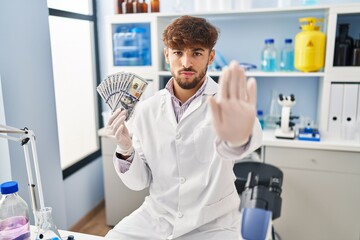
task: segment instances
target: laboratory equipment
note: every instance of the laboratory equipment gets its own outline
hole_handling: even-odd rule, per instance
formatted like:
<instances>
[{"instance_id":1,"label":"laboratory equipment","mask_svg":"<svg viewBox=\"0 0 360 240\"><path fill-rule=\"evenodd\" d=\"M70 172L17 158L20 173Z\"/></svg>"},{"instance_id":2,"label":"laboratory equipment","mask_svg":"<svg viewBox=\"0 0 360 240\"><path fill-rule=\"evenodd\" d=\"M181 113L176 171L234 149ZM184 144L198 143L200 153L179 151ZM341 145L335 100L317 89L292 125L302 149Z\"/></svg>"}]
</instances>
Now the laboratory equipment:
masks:
<instances>
[{"instance_id":1,"label":"laboratory equipment","mask_svg":"<svg viewBox=\"0 0 360 240\"><path fill-rule=\"evenodd\" d=\"M244 162L236 163L234 167L234 171L236 178L235 185L238 193L241 199L240 207L239 208L241 212L241 235L242 239L255 239L260 240L271 239L275 239L276 233L272 223L276 219L280 217L281 213L281 207L282 201L281 197L283 177L282 171L278 168L272 165L259 162L249 161L251 162Z\"/></svg>"},{"instance_id":2,"label":"laboratory equipment","mask_svg":"<svg viewBox=\"0 0 360 240\"><path fill-rule=\"evenodd\" d=\"M261 56L261 69L262 71L271 72L276 71L277 65L277 51L274 45L275 40L271 38L269 39L265 39L265 46L262 51Z\"/></svg>"},{"instance_id":3,"label":"laboratory equipment","mask_svg":"<svg viewBox=\"0 0 360 240\"><path fill-rule=\"evenodd\" d=\"M133 13L141 13L142 11L142 3L141 5L140 0L134 0L133 3Z\"/></svg>"},{"instance_id":4,"label":"laboratory equipment","mask_svg":"<svg viewBox=\"0 0 360 240\"><path fill-rule=\"evenodd\" d=\"M339 34L335 41L334 62L334 66L350 66L352 62L352 58L353 44L354 43L353 38L348 35L349 29L349 24L345 23L339 25Z\"/></svg>"},{"instance_id":5,"label":"laboratory equipment","mask_svg":"<svg viewBox=\"0 0 360 240\"><path fill-rule=\"evenodd\" d=\"M148 84L146 80L135 74L131 73L120 72L110 75L98 85L97 90L100 95L105 102L110 108L114 112L117 108L127 109L127 114L126 121L130 118L136 105L140 98L142 94L145 90Z\"/></svg>"},{"instance_id":6,"label":"laboratory equipment","mask_svg":"<svg viewBox=\"0 0 360 240\"><path fill-rule=\"evenodd\" d=\"M299 140L310 141L320 141L320 134L317 128L312 128L309 126L308 126L304 128L299 128L298 138Z\"/></svg>"},{"instance_id":7,"label":"laboratory equipment","mask_svg":"<svg viewBox=\"0 0 360 240\"><path fill-rule=\"evenodd\" d=\"M290 96L283 96L283 94L279 94L278 102L282 107L282 111L281 118L277 125L281 126L275 130L275 136L276 138L289 139L293 139L296 137L296 133L294 129L295 124L292 120L300 118L297 116L291 116L291 108L295 105L296 101L295 102L295 97L292 93Z\"/></svg>"},{"instance_id":8,"label":"laboratory equipment","mask_svg":"<svg viewBox=\"0 0 360 240\"><path fill-rule=\"evenodd\" d=\"M262 129L264 129L264 115L262 110L257 110L257 117L260 123Z\"/></svg>"},{"instance_id":9,"label":"laboratory equipment","mask_svg":"<svg viewBox=\"0 0 360 240\"><path fill-rule=\"evenodd\" d=\"M292 39L288 39L288 38L284 40L285 44L283 48L281 49L280 60L280 70L283 71L294 71L294 50L292 44Z\"/></svg>"},{"instance_id":10,"label":"laboratory equipment","mask_svg":"<svg viewBox=\"0 0 360 240\"><path fill-rule=\"evenodd\" d=\"M352 66L360 66L360 37L359 39L355 41L353 52L352 59Z\"/></svg>"},{"instance_id":11,"label":"laboratory equipment","mask_svg":"<svg viewBox=\"0 0 360 240\"><path fill-rule=\"evenodd\" d=\"M60 235L56 226L52 218L52 208L50 207L46 207L41 209L37 212L39 221L37 234L36 239L37 240L61 240Z\"/></svg>"},{"instance_id":12,"label":"laboratory equipment","mask_svg":"<svg viewBox=\"0 0 360 240\"><path fill-rule=\"evenodd\" d=\"M46 212L48 208L45 207L42 187L39 167L38 160L37 151L34 132L28 129L29 128L20 129L3 125L0 125L0 137L15 141L21 142L24 151L26 167L28 178L28 184L30 196L31 203L31 207L34 215L35 224L38 229L38 234L46 230L42 227L47 227L47 225L39 224L42 222L52 222L51 212L45 215L41 213ZM48 240L60 240L61 238L55 226L53 233L53 238L37 238L37 239ZM38 190L37 194L40 203L40 207L38 207L36 195L35 186L33 179L33 169L34 171ZM29 150L29 145L31 148L31 156ZM33 164L30 160L32 155ZM19 137L13 136L14 135L19 135Z\"/></svg>"},{"instance_id":13,"label":"laboratory equipment","mask_svg":"<svg viewBox=\"0 0 360 240\"><path fill-rule=\"evenodd\" d=\"M0 201L0 240L6 240L17 239L30 240L30 229L28 207L27 203L22 199L18 193L18 183L15 181L10 181L1 184L1 191L2 197Z\"/></svg>"},{"instance_id":14,"label":"laboratory equipment","mask_svg":"<svg viewBox=\"0 0 360 240\"><path fill-rule=\"evenodd\" d=\"M148 3L147 5L146 0L142 0L144 1L141 3L141 9L142 13L147 13L148 11Z\"/></svg>"},{"instance_id":15,"label":"laboratory equipment","mask_svg":"<svg viewBox=\"0 0 360 240\"><path fill-rule=\"evenodd\" d=\"M133 13L133 4L132 0L127 0L127 1L125 0L122 4L122 13L126 14L127 13Z\"/></svg>"},{"instance_id":16,"label":"laboratory equipment","mask_svg":"<svg viewBox=\"0 0 360 240\"><path fill-rule=\"evenodd\" d=\"M124 24L117 27L115 32L113 35L113 62L114 66L151 66L151 51L149 33L150 35L150 25L145 23L140 23L138 24Z\"/></svg>"},{"instance_id":17,"label":"laboratory equipment","mask_svg":"<svg viewBox=\"0 0 360 240\"><path fill-rule=\"evenodd\" d=\"M295 38L294 64L296 69L305 72L314 72L320 70L324 65L325 51L325 47L326 37L324 33L320 31L320 26L315 25L318 22L323 22L323 19L317 19L313 17L307 18L300 18L299 21L301 23L306 23L308 24L301 25L302 31L297 34Z\"/></svg>"},{"instance_id":18,"label":"laboratory equipment","mask_svg":"<svg viewBox=\"0 0 360 240\"><path fill-rule=\"evenodd\" d=\"M151 12L159 12L160 10L160 4L159 0L151 0Z\"/></svg>"}]
</instances>

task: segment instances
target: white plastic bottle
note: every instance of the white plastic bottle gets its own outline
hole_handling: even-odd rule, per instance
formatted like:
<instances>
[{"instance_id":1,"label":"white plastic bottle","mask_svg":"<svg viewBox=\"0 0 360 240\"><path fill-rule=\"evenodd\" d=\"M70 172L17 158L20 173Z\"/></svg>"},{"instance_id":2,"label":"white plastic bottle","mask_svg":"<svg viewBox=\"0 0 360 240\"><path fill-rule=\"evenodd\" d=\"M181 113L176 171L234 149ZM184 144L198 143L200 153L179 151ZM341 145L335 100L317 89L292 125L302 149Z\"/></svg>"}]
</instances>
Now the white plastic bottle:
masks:
<instances>
[{"instance_id":1,"label":"white plastic bottle","mask_svg":"<svg viewBox=\"0 0 360 240\"><path fill-rule=\"evenodd\" d=\"M30 234L29 215L28 206L24 200L18 195L18 183L14 181L10 181L1 184L1 191L2 197L0 201L0 240L10 240L15 239L30 240Z\"/></svg>"},{"instance_id":2,"label":"white plastic bottle","mask_svg":"<svg viewBox=\"0 0 360 240\"><path fill-rule=\"evenodd\" d=\"M285 39L285 44L283 48L281 49L280 60L280 70L283 71L294 71L294 49L292 45L292 39Z\"/></svg>"},{"instance_id":3,"label":"white plastic bottle","mask_svg":"<svg viewBox=\"0 0 360 240\"><path fill-rule=\"evenodd\" d=\"M261 57L262 59L261 66L261 70L264 71L268 72L272 72L277 70L277 51L274 45L274 39L265 39L265 46L262 51Z\"/></svg>"}]
</instances>

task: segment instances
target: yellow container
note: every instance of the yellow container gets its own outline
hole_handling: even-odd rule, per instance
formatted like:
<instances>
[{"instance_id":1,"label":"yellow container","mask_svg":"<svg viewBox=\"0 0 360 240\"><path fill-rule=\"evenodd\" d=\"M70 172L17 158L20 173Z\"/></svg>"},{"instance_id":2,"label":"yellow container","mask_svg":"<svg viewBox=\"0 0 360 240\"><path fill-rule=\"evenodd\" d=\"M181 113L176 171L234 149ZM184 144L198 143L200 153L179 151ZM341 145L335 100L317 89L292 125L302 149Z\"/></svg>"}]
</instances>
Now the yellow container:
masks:
<instances>
[{"instance_id":1,"label":"yellow container","mask_svg":"<svg viewBox=\"0 0 360 240\"><path fill-rule=\"evenodd\" d=\"M325 47L326 37L324 33L320 31L320 26L316 26L317 21L322 23L323 19L318 19L311 17L307 18L300 18L299 21L301 23L307 22L307 25L301 25L302 31L297 34L295 38L294 58L294 62L295 68L301 71L306 72L314 72L319 70L324 67L325 51Z\"/></svg>"}]
</instances>

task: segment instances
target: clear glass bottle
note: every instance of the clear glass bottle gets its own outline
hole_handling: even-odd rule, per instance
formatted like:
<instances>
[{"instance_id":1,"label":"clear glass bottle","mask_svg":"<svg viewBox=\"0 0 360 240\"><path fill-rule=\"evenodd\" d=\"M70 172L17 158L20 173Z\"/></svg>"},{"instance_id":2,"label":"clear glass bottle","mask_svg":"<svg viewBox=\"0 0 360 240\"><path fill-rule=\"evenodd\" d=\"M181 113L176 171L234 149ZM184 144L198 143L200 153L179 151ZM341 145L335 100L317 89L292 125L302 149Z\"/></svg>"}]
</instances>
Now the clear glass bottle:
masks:
<instances>
[{"instance_id":1,"label":"clear glass bottle","mask_svg":"<svg viewBox=\"0 0 360 240\"><path fill-rule=\"evenodd\" d=\"M280 70L283 71L294 71L294 49L292 43L292 39L285 39L285 44L283 48L281 49L280 62Z\"/></svg>"},{"instance_id":2,"label":"clear glass bottle","mask_svg":"<svg viewBox=\"0 0 360 240\"><path fill-rule=\"evenodd\" d=\"M52 218L52 208L48 207L47 207L40 209L37 213L37 215L39 223L37 231L36 240L61 240L61 237L55 224Z\"/></svg>"},{"instance_id":3,"label":"clear glass bottle","mask_svg":"<svg viewBox=\"0 0 360 240\"><path fill-rule=\"evenodd\" d=\"M271 72L276 71L277 67L277 60L276 62L277 56L277 51L274 45L274 39L265 39L265 46L262 51L261 58L262 56L261 69L262 71Z\"/></svg>"},{"instance_id":4,"label":"clear glass bottle","mask_svg":"<svg viewBox=\"0 0 360 240\"><path fill-rule=\"evenodd\" d=\"M1 184L1 191L2 197L0 201L0 240L10 240L15 239L30 240L29 212L27 203L18 195L18 184L16 181L4 182L6 183Z\"/></svg>"}]
</instances>

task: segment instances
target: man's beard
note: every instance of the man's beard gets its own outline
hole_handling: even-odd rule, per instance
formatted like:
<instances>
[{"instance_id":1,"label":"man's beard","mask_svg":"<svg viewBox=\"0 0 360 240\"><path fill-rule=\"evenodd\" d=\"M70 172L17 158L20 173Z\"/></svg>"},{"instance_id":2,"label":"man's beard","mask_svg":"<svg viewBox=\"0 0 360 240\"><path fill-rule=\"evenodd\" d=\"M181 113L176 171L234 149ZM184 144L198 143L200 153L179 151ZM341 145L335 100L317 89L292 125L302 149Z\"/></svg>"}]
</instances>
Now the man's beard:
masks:
<instances>
[{"instance_id":1,"label":"man's beard","mask_svg":"<svg viewBox=\"0 0 360 240\"><path fill-rule=\"evenodd\" d=\"M176 77L176 76L172 71L172 75L173 75L175 80L179 86L183 89L192 89L196 87L202 80L206 74L208 65L206 65L205 69L201 71L199 75L193 79L194 80L190 82L186 81L183 81L180 77ZM196 71L191 68L184 68L178 71L179 73L182 71L191 71L197 73Z\"/></svg>"}]
</instances>

